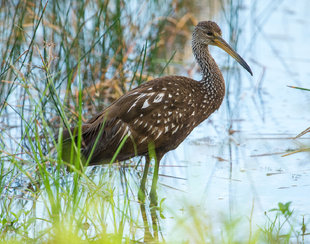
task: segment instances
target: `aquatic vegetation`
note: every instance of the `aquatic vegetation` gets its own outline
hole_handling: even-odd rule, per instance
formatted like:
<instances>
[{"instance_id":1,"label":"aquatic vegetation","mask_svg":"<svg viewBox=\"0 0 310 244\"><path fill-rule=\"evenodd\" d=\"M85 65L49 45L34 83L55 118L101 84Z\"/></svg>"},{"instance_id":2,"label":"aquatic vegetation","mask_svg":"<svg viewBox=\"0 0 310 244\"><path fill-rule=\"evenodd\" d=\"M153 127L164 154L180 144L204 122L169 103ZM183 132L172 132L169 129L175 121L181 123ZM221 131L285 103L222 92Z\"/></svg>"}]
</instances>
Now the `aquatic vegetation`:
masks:
<instances>
[{"instance_id":1,"label":"aquatic vegetation","mask_svg":"<svg viewBox=\"0 0 310 244\"><path fill-rule=\"evenodd\" d=\"M298 209L300 197L306 197L307 184L297 187L299 177L308 177L304 160L281 163L289 157L281 158L286 145L281 138L270 138L279 141L279 157L275 157L274 150L267 141L270 137L269 130L264 134L245 134L248 130L263 128L259 122L265 120L266 100L273 98L264 86L269 80L268 87L276 82L267 75L266 67L253 58L249 59L260 76L257 83L241 79L241 75L227 57L219 62L225 78L228 82L225 108L219 117L224 122L217 128L212 121L196 133L199 137L187 140L190 146L195 145L198 149L193 153L189 147L175 166L173 157L168 158L161 168L159 184L159 207L150 207L148 198L145 205L140 205L137 200L137 193L143 171L143 160L136 159L131 161L104 166L84 168L64 164L61 160L61 146L56 139L64 126L74 124L79 126L92 115L136 85L165 74L187 74L194 76L199 73L191 62L191 53L187 48L192 26L197 23L199 18L224 16L223 32L232 45L246 55L251 47L238 43L239 34L245 32L251 23L265 23L280 1L274 1L260 12L258 8L259 0L251 5L251 20L242 21L238 13L248 7L237 1L208 1L205 6L198 6L191 1L145 1L141 4L119 0L111 1L1 1L0 6L0 53L2 58L0 65L0 243L49 242L65 243L72 242L124 243L149 241L167 243L185 242L210 243L286 243L290 242L303 243L309 241L309 213ZM248 212L241 203L260 195L255 180L262 182L267 181L268 189L276 189L267 196L271 196L275 191L293 199L272 201L267 198L258 199L263 203L268 202L270 207L261 206ZM250 33L251 45L255 45L255 38L262 29L254 29ZM277 163L272 165L265 159L270 150ZM301 162L303 173L290 168L295 162ZM203 205L193 205L194 198L198 195ZM198 194L212 196L214 201L205 200ZM253 146L253 139L269 135ZM282 190L286 187L296 194L291 196ZM245 127L241 126L248 117L252 119ZM204 130L209 134L216 133L216 137L206 137ZM252 101L254 106L241 106ZM243 100L249 93L251 99ZM244 190L246 185L251 191Z\"/></svg>"}]
</instances>

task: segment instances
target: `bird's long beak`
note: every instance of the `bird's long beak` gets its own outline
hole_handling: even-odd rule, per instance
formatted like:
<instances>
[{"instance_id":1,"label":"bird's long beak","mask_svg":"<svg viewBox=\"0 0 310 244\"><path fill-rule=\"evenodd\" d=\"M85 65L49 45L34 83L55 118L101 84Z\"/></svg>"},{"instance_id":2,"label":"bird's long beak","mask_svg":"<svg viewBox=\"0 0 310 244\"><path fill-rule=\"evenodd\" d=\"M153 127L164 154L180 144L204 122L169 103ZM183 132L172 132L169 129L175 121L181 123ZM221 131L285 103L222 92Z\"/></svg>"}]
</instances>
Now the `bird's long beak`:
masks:
<instances>
[{"instance_id":1,"label":"bird's long beak","mask_svg":"<svg viewBox=\"0 0 310 244\"><path fill-rule=\"evenodd\" d=\"M250 67L249 66L239 54L233 50L229 44L222 38L220 36L216 36L214 40L214 45L218 46L219 47L229 54L231 56L243 67L253 76L253 74Z\"/></svg>"}]
</instances>

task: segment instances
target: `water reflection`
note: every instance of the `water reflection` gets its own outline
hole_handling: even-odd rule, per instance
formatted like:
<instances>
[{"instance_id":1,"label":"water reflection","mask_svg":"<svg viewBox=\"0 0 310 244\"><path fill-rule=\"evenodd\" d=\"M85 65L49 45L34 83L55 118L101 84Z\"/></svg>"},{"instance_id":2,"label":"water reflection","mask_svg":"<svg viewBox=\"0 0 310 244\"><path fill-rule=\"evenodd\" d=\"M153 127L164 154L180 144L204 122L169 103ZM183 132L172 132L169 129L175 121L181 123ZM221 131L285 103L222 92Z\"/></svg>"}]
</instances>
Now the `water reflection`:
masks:
<instances>
[{"instance_id":1,"label":"water reflection","mask_svg":"<svg viewBox=\"0 0 310 244\"><path fill-rule=\"evenodd\" d=\"M149 243L155 242L155 243L159 241L158 233L159 229L159 225L158 227L159 222L157 216L157 212L155 207L153 207L149 210L150 212L151 213L147 213L145 204L140 204L140 208L143 220L144 236L144 242ZM148 220L148 216L151 216L151 220L149 222Z\"/></svg>"}]
</instances>

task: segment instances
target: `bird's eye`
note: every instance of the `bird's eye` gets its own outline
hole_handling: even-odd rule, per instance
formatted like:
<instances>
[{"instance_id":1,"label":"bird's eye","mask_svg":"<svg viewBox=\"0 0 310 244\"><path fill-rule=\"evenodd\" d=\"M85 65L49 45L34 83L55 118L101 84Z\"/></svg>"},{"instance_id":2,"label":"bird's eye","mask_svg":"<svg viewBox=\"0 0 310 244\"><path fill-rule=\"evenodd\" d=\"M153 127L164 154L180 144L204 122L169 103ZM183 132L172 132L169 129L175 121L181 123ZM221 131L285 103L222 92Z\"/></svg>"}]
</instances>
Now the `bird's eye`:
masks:
<instances>
[{"instance_id":1,"label":"bird's eye","mask_svg":"<svg viewBox=\"0 0 310 244\"><path fill-rule=\"evenodd\" d=\"M209 36L212 36L214 34L211 32L207 32L208 37Z\"/></svg>"}]
</instances>

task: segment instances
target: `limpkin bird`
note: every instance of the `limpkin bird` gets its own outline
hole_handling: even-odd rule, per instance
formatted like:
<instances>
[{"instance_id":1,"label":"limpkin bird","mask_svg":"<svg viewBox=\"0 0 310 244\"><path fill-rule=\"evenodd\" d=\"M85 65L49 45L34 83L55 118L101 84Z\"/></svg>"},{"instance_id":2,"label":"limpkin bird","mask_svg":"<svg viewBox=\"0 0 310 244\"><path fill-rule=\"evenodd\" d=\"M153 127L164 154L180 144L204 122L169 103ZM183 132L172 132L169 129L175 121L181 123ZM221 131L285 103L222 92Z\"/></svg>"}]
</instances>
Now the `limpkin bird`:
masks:
<instances>
[{"instance_id":1,"label":"limpkin bird","mask_svg":"<svg viewBox=\"0 0 310 244\"><path fill-rule=\"evenodd\" d=\"M225 93L225 83L219 68L209 52L208 45L214 45L220 47L235 59L252 75L252 71L248 65L221 37L221 30L217 24L211 21L202 21L195 27L192 37L192 50L202 72L202 80L198 81L182 76L166 76L149 81L128 92L82 126L82 135L81 152L85 159L88 159L89 165L93 165L109 163L114 156L116 161L123 161L139 155L147 157L139 194L144 197L146 178L150 161L154 156L155 165L151 191L151 200L156 201L156 188L158 176L159 163L165 153L176 148L189 134L193 129L220 107ZM63 139L64 148L63 157L64 161L70 161L70 146L73 140L77 141L76 130L72 128L64 132ZM122 143L122 147L115 158L115 153ZM150 144L153 149L150 154Z\"/></svg>"}]
</instances>

